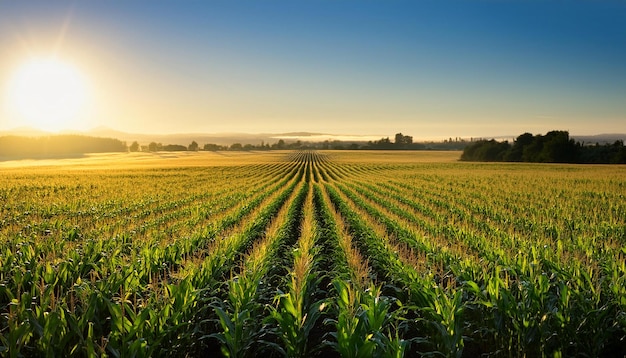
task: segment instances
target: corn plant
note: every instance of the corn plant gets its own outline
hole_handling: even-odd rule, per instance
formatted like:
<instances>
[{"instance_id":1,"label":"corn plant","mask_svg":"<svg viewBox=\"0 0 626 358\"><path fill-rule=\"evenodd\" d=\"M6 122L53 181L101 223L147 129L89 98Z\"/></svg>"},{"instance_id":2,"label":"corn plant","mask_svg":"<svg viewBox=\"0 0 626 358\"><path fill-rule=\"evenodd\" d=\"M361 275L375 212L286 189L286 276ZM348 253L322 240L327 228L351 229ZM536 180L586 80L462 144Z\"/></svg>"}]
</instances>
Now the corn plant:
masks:
<instances>
[{"instance_id":1,"label":"corn plant","mask_svg":"<svg viewBox=\"0 0 626 358\"><path fill-rule=\"evenodd\" d=\"M216 338L222 345L221 350L223 355L229 357L244 357L253 355L253 347L259 337L260 327L258 317L261 313L262 306L257 302L258 295L257 288L260 277L260 273L254 273L232 278L229 282L227 300L223 302L218 302L212 305L217 315L222 332L211 334L207 338Z\"/></svg>"},{"instance_id":2,"label":"corn plant","mask_svg":"<svg viewBox=\"0 0 626 358\"><path fill-rule=\"evenodd\" d=\"M337 330L330 333L334 340L330 345L343 357L402 357L407 349L409 342L402 339L398 336L397 329L398 319L396 315L391 312L393 301L386 297L381 297L379 288L372 286L364 291L343 280L333 280L333 286L337 296L336 304L337 314L337 319L327 319L326 323L332 325Z\"/></svg>"},{"instance_id":3,"label":"corn plant","mask_svg":"<svg viewBox=\"0 0 626 358\"><path fill-rule=\"evenodd\" d=\"M464 291L451 289L447 291L436 285L435 292L435 298L431 307L422 308L422 312L426 313L424 321L435 328L434 333L430 338L430 343L434 345L436 354L441 354L447 357L462 357L464 346L464 336L465 322L463 317L465 308L462 300Z\"/></svg>"},{"instance_id":4,"label":"corn plant","mask_svg":"<svg viewBox=\"0 0 626 358\"><path fill-rule=\"evenodd\" d=\"M271 308L270 314L272 319L277 323L281 345L276 348L287 357L308 357L312 348L309 339L311 332L316 326L326 307L326 299L318 300L314 302L310 302L314 296L312 290L298 291L297 285L294 281L290 284L288 293L280 292L276 298L276 306ZM312 287L318 285L320 280L316 279L312 276L308 276L306 285Z\"/></svg>"}]
</instances>

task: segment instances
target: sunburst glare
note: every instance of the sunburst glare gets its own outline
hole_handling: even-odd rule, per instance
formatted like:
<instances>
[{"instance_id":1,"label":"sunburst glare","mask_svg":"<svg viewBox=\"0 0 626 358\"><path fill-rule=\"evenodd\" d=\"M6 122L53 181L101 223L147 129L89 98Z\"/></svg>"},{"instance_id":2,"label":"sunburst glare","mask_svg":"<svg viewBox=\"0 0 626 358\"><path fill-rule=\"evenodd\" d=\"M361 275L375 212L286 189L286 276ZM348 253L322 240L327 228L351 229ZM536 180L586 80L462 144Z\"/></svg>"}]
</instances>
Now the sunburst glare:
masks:
<instances>
[{"instance_id":1,"label":"sunburst glare","mask_svg":"<svg viewBox=\"0 0 626 358\"><path fill-rule=\"evenodd\" d=\"M42 130L55 131L71 128L80 128L85 120L81 115L86 108L89 100L88 88L87 83L82 73L75 67L69 63L53 57L44 57L31 59L23 63L14 73L9 83L7 91L7 103L11 111L22 118L24 124L35 127Z\"/></svg>"}]
</instances>

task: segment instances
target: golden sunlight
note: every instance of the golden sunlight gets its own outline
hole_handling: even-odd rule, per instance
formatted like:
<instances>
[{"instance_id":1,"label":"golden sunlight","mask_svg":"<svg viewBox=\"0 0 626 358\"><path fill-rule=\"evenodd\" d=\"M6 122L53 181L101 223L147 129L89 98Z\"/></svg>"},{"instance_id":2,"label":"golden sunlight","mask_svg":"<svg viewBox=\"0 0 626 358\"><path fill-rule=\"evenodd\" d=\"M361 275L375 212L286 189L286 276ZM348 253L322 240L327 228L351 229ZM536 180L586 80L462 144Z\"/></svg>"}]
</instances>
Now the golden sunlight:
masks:
<instances>
[{"instance_id":1,"label":"golden sunlight","mask_svg":"<svg viewBox=\"0 0 626 358\"><path fill-rule=\"evenodd\" d=\"M53 57L47 58L36 58L22 64L13 75L8 88L8 104L11 110L23 120L23 124L35 127L42 130L55 131L66 129L75 129L83 127L85 118L80 118L81 111L87 106L88 97L88 88L83 76L77 69L68 63Z\"/></svg>"}]
</instances>

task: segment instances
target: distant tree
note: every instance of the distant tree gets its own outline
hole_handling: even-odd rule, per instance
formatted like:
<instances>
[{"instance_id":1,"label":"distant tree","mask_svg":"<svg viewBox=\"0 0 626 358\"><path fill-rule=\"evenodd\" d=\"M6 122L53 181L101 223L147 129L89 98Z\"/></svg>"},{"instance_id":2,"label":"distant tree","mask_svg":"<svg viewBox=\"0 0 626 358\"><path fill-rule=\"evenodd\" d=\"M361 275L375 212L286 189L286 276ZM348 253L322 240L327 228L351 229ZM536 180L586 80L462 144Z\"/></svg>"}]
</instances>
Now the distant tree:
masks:
<instances>
[{"instance_id":1,"label":"distant tree","mask_svg":"<svg viewBox=\"0 0 626 358\"><path fill-rule=\"evenodd\" d=\"M537 136L533 136L533 140L527 145L523 147L522 156L522 162L540 162L540 154L542 150L543 146L543 136L539 135L535 135Z\"/></svg>"},{"instance_id":2,"label":"distant tree","mask_svg":"<svg viewBox=\"0 0 626 358\"><path fill-rule=\"evenodd\" d=\"M395 135L395 139L394 143L398 145L412 144L413 140L413 137L411 136L406 136L401 133L398 133Z\"/></svg>"},{"instance_id":3,"label":"distant tree","mask_svg":"<svg viewBox=\"0 0 626 358\"><path fill-rule=\"evenodd\" d=\"M187 151L187 147L183 145L175 144L169 144L162 147L162 150L167 151Z\"/></svg>"},{"instance_id":4,"label":"distant tree","mask_svg":"<svg viewBox=\"0 0 626 358\"><path fill-rule=\"evenodd\" d=\"M594 145L589 145L585 146L581 145L579 147L581 162L586 163L622 164L626 164L626 147L622 140L618 140L611 144L600 145L598 142Z\"/></svg>"},{"instance_id":5,"label":"distant tree","mask_svg":"<svg viewBox=\"0 0 626 358\"><path fill-rule=\"evenodd\" d=\"M482 161L512 161L535 162L564 163L626 163L626 148L621 140L612 144L600 145L585 145L570 139L568 131L551 131L543 135L534 135L527 133L520 135L512 146L505 142L500 143L493 140L479 140L465 147L461 160Z\"/></svg>"},{"instance_id":6,"label":"distant tree","mask_svg":"<svg viewBox=\"0 0 626 358\"><path fill-rule=\"evenodd\" d=\"M406 136L401 133L396 133L394 143L396 147L396 149L410 149L410 147L413 142L413 137L411 136Z\"/></svg>"},{"instance_id":7,"label":"distant tree","mask_svg":"<svg viewBox=\"0 0 626 358\"><path fill-rule=\"evenodd\" d=\"M160 150L162 147L162 145L160 143L152 142L148 144L148 150L151 152L155 152Z\"/></svg>"},{"instance_id":8,"label":"distant tree","mask_svg":"<svg viewBox=\"0 0 626 358\"><path fill-rule=\"evenodd\" d=\"M279 150L286 149L286 145L287 146L284 140L282 139L281 138L278 142L274 143L271 145L271 149Z\"/></svg>"},{"instance_id":9,"label":"distant tree","mask_svg":"<svg viewBox=\"0 0 626 358\"><path fill-rule=\"evenodd\" d=\"M236 150L238 151L243 149L243 147L241 143L235 143L230 146L230 150Z\"/></svg>"},{"instance_id":10,"label":"distant tree","mask_svg":"<svg viewBox=\"0 0 626 358\"><path fill-rule=\"evenodd\" d=\"M292 149L298 149L302 147L302 142L300 140L296 140L298 141L292 143L287 146L287 148Z\"/></svg>"},{"instance_id":11,"label":"distant tree","mask_svg":"<svg viewBox=\"0 0 626 358\"><path fill-rule=\"evenodd\" d=\"M129 150L132 152L138 152L140 148L139 143L136 141L135 141L130 145Z\"/></svg>"},{"instance_id":12,"label":"distant tree","mask_svg":"<svg viewBox=\"0 0 626 358\"><path fill-rule=\"evenodd\" d=\"M612 150L612 154L610 158L609 162L613 164L626 164L626 146L624 146L624 144L623 140L618 140L614 142L615 143L611 146Z\"/></svg>"},{"instance_id":13,"label":"distant tree","mask_svg":"<svg viewBox=\"0 0 626 358\"><path fill-rule=\"evenodd\" d=\"M521 151L521 161L528 162L545 162L574 163L580 161L579 145L569 138L569 133L566 131L551 131L544 135L536 135L532 137L528 132L518 138L510 154L506 156L507 160L519 161L519 156Z\"/></svg>"},{"instance_id":14,"label":"distant tree","mask_svg":"<svg viewBox=\"0 0 626 358\"><path fill-rule=\"evenodd\" d=\"M530 133L525 133L519 136L518 136L513 145L511 149L505 156L505 160L507 161L518 162L523 160L524 149L531 145L534 140L534 136Z\"/></svg>"},{"instance_id":15,"label":"distant tree","mask_svg":"<svg viewBox=\"0 0 626 358\"><path fill-rule=\"evenodd\" d=\"M203 148L206 151L217 151L223 149L223 147L219 145L215 144L205 144Z\"/></svg>"},{"instance_id":16,"label":"distant tree","mask_svg":"<svg viewBox=\"0 0 626 358\"><path fill-rule=\"evenodd\" d=\"M396 149L396 147L395 143L392 143L388 137L384 137L377 141L370 141L365 148L370 149L382 150L391 149Z\"/></svg>"},{"instance_id":17,"label":"distant tree","mask_svg":"<svg viewBox=\"0 0 626 358\"><path fill-rule=\"evenodd\" d=\"M491 162L496 161L503 161L507 152L510 150L510 146L508 142L498 142L492 139L488 141L484 140L478 141L466 147L461 157L461 160L468 161L487 161Z\"/></svg>"},{"instance_id":18,"label":"distant tree","mask_svg":"<svg viewBox=\"0 0 626 358\"><path fill-rule=\"evenodd\" d=\"M198 143L196 141L192 141L192 142L193 143L189 144L188 149L190 151L198 151L199 147Z\"/></svg>"},{"instance_id":19,"label":"distant tree","mask_svg":"<svg viewBox=\"0 0 626 358\"><path fill-rule=\"evenodd\" d=\"M569 133L566 131L549 131L543 138L543 148L539 158L541 162L571 163L575 163L578 159L578 147L574 140L569 139Z\"/></svg>"}]
</instances>

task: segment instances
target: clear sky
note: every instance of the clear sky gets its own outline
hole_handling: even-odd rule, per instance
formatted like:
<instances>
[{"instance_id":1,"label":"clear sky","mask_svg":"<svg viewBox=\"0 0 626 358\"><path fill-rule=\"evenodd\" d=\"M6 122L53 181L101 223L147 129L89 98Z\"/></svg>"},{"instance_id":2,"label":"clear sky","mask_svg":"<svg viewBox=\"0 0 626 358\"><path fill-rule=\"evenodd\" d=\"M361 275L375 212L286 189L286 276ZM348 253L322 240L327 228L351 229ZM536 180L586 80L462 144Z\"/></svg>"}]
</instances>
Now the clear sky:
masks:
<instances>
[{"instance_id":1,"label":"clear sky","mask_svg":"<svg viewBox=\"0 0 626 358\"><path fill-rule=\"evenodd\" d=\"M306 131L342 134L392 135L398 131L421 138L515 135L525 132L542 133L554 129L569 130L571 134L626 133L626 1L358 1L354 0L280 1L0 1L0 130L43 122L27 113L26 105L45 109L56 104L24 95L18 106L15 75L29 60L53 56L79 74L82 85L73 90L84 92L79 103L71 103L73 119L60 112L54 129L85 129L103 125L122 131L149 133L216 132L274 132ZM72 93L62 81L53 76L46 84L54 94Z\"/></svg>"}]
</instances>

